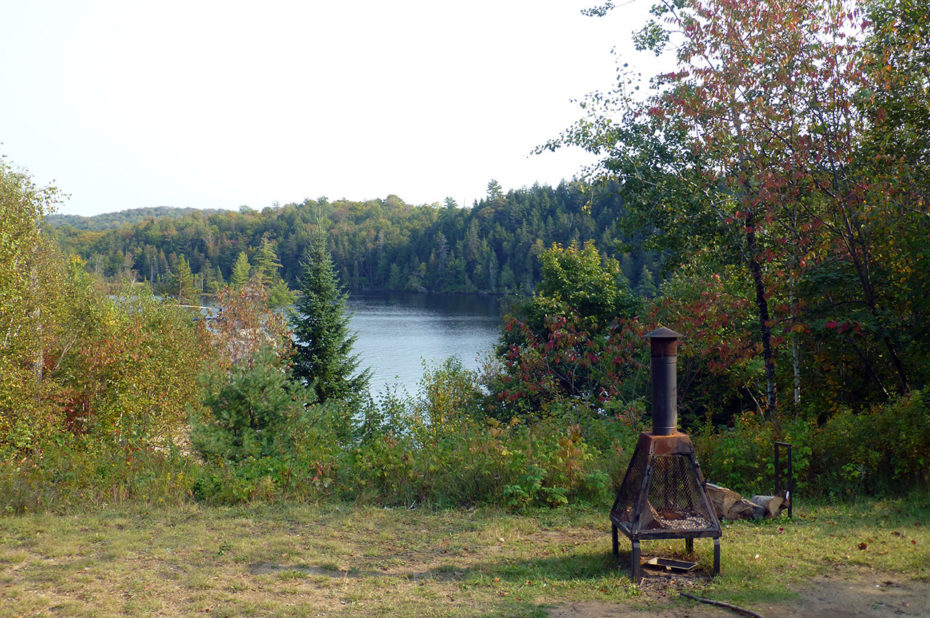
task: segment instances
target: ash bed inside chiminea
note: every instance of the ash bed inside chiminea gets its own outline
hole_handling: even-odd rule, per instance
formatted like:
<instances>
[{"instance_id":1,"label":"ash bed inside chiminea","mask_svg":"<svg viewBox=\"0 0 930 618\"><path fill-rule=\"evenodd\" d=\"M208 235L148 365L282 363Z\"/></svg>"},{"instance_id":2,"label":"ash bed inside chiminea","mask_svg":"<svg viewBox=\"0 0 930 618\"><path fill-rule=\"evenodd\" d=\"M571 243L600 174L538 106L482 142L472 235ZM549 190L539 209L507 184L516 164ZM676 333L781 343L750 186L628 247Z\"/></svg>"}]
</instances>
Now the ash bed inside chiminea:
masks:
<instances>
[{"instance_id":1,"label":"ash bed inside chiminea","mask_svg":"<svg viewBox=\"0 0 930 618\"><path fill-rule=\"evenodd\" d=\"M694 538L712 538L714 542L714 575L719 574L721 528L705 489L705 483L690 438L677 430L677 344L682 335L664 327L647 334L651 348L653 431L640 436L629 466L610 512L614 556L619 554L618 531L623 532L632 542L631 570L634 582L641 578L640 541L679 538L685 539L687 551L692 552Z\"/></svg>"}]
</instances>

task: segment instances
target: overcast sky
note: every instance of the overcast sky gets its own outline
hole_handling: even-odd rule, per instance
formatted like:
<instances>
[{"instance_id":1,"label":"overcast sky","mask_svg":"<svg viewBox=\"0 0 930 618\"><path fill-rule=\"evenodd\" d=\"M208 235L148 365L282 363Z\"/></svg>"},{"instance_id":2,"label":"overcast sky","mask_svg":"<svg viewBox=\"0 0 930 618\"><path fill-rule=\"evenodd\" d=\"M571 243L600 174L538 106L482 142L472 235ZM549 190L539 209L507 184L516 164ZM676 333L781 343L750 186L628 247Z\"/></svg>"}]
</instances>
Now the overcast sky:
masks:
<instances>
[{"instance_id":1,"label":"overcast sky","mask_svg":"<svg viewBox=\"0 0 930 618\"><path fill-rule=\"evenodd\" d=\"M396 194L410 204L441 202L448 196L465 206L485 195L488 181L496 178L505 189L572 178L587 160L576 150L530 157L531 148L555 136L582 114L572 99L613 84L616 61L610 50L650 74L649 57L632 54L629 33L645 20L650 0L633 0L600 19L581 16L580 9L599 3L595 0L343 1L206 1L0 0L0 152L42 184L53 182L70 196L59 212L85 215L158 205L212 208L262 207L323 196L361 200Z\"/></svg>"}]
</instances>

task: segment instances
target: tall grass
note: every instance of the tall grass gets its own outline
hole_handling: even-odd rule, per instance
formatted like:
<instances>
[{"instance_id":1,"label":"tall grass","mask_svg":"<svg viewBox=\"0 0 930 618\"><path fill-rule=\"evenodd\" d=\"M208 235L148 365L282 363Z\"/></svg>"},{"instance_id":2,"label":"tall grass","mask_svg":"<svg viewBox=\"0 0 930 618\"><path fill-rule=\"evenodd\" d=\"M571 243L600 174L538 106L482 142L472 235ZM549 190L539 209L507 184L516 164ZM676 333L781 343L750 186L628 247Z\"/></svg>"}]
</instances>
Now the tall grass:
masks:
<instances>
[{"instance_id":1,"label":"tall grass","mask_svg":"<svg viewBox=\"0 0 930 618\"><path fill-rule=\"evenodd\" d=\"M199 464L169 444L163 449L149 448L140 449L103 442L78 439L65 435L45 442L42 446L25 455L9 456L0 461L0 509L7 514L40 511L61 511L130 502L161 505L178 504L190 500L195 479L199 473Z\"/></svg>"}]
</instances>

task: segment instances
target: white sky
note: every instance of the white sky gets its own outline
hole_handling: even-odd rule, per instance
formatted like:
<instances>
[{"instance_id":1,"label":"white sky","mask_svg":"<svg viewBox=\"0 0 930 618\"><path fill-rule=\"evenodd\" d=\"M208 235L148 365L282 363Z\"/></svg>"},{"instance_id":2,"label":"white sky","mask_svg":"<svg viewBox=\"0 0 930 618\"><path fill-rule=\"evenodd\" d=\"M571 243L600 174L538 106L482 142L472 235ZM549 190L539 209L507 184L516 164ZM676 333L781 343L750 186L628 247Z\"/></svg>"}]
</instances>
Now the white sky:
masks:
<instances>
[{"instance_id":1,"label":"white sky","mask_svg":"<svg viewBox=\"0 0 930 618\"><path fill-rule=\"evenodd\" d=\"M341 1L206 1L0 0L0 152L42 184L52 182L71 196L58 212L85 215L159 205L213 208L262 207L322 196L360 200L396 194L411 204L440 202L448 195L464 206L484 196L489 179L497 179L505 189L572 178L587 160L578 150L530 157L531 148L555 136L583 113L572 99L613 84L616 58L609 51L616 45L621 58L651 75L650 57L632 54L629 34L644 21L651 0L633 0L600 19L581 16L580 9L597 4L599 0Z\"/></svg>"}]
</instances>

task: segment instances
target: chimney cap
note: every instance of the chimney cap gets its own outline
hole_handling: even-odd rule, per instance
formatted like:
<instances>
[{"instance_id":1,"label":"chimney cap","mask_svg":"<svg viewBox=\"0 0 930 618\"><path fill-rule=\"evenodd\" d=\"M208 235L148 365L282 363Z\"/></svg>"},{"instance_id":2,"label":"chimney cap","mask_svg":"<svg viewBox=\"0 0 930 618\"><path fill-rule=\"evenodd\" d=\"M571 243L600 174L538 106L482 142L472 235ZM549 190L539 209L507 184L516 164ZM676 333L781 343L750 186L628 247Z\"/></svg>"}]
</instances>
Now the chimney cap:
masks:
<instances>
[{"instance_id":1,"label":"chimney cap","mask_svg":"<svg viewBox=\"0 0 930 618\"><path fill-rule=\"evenodd\" d=\"M663 326L656 329L645 335L645 338L652 339L684 339L683 335Z\"/></svg>"}]
</instances>

